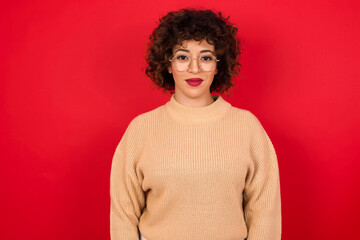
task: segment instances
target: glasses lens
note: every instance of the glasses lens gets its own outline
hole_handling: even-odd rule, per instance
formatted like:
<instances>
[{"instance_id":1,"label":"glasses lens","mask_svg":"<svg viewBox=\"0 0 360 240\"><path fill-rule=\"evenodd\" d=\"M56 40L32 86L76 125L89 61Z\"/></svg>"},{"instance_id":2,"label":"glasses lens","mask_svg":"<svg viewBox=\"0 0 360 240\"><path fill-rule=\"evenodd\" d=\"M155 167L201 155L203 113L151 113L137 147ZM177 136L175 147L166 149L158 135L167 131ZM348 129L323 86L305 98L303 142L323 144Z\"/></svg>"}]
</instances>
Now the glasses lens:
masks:
<instances>
[{"instance_id":1,"label":"glasses lens","mask_svg":"<svg viewBox=\"0 0 360 240\"><path fill-rule=\"evenodd\" d=\"M178 55L174 57L172 63L173 61L174 66L176 70L181 72L183 71L187 71L190 61L190 60L189 56L183 55Z\"/></svg>"},{"instance_id":2,"label":"glasses lens","mask_svg":"<svg viewBox=\"0 0 360 240\"><path fill-rule=\"evenodd\" d=\"M199 68L200 67L202 71L211 71L215 69L216 65L216 58L214 56L210 55L205 55L207 56L200 56L199 61L198 59L199 64Z\"/></svg>"}]
</instances>

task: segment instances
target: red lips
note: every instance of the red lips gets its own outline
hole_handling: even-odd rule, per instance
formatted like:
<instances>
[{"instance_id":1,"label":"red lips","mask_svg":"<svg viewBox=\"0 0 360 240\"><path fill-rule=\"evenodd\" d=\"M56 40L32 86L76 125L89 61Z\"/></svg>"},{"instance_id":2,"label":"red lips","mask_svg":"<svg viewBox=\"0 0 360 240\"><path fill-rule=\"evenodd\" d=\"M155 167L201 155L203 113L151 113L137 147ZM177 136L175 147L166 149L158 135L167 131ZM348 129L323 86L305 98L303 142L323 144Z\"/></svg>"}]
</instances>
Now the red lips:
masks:
<instances>
[{"instance_id":1,"label":"red lips","mask_svg":"<svg viewBox=\"0 0 360 240\"><path fill-rule=\"evenodd\" d=\"M191 79L186 79L186 81L189 85L193 86L197 86L201 84L203 80L200 78L189 78Z\"/></svg>"}]
</instances>

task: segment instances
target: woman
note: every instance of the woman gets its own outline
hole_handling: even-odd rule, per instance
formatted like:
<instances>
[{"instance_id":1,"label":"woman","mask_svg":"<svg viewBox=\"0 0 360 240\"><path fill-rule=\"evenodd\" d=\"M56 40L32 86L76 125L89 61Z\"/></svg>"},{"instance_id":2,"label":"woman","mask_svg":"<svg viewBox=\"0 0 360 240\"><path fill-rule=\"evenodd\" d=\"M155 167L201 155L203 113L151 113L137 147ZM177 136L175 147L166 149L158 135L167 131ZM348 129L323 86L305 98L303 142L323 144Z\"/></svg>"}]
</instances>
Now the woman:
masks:
<instances>
[{"instance_id":1,"label":"woman","mask_svg":"<svg viewBox=\"0 0 360 240\"><path fill-rule=\"evenodd\" d=\"M182 9L168 14L160 19L160 24L151 35L147 55L148 67L145 72L157 86L173 94L167 103L151 111L139 115L131 121L116 149L112 162L110 192L111 196L110 229L112 240L210 240L277 240L281 238L281 206L278 164L275 150L271 141L259 121L250 111L234 107L219 95L210 95L214 92L225 93L233 84L230 79L239 71L240 66L238 62L239 42L236 36L237 30L226 18L209 10Z\"/></svg>"}]
</instances>

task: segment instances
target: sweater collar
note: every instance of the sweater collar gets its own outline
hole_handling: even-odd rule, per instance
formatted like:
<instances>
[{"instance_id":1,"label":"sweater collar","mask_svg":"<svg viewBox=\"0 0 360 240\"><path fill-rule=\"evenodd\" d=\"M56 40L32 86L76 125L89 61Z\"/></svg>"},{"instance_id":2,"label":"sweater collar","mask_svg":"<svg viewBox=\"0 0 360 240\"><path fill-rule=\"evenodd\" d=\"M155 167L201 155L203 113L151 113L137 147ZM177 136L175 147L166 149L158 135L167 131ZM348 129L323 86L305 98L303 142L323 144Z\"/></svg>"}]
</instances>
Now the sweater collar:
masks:
<instances>
[{"instance_id":1,"label":"sweater collar","mask_svg":"<svg viewBox=\"0 0 360 240\"><path fill-rule=\"evenodd\" d=\"M227 111L231 106L231 104L223 99L220 95L215 95L211 97L215 100L211 104L203 107L191 107L183 105L176 101L173 94L170 99L166 104L166 108L171 117L178 121L185 123L197 123L214 120L221 118Z\"/></svg>"}]
</instances>

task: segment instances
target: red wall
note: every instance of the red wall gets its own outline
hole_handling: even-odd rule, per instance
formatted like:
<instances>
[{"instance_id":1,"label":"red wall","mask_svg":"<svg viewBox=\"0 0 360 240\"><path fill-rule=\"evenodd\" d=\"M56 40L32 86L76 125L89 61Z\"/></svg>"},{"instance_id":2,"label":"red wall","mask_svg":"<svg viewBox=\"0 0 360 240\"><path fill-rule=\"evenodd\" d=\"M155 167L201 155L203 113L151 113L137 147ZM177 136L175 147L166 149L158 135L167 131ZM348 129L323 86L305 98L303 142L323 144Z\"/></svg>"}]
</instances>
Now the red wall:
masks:
<instances>
[{"instance_id":1,"label":"red wall","mask_svg":"<svg viewBox=\"0 0 360 240\"><path fill-rule=\"evenodd\" d=\"M237 1L200 0L196 1L103 1L53 1L40 0L36 1L14 1L1 8L0 100L0 157L1 161L0 174L0 239L53 239L109 239L109 177L111 162L115 148L130 120L139 114L164 104L171 97L152 87L142 70L145 65L144 55L148 38L158 19L166 11L191 6L203 6L220 10L239 26L239 37L243 38L242 70L230 97L224 96L232 105L252 111L259 118L272 140L278 155L281 183L284 240L323 239L356 239L360 212L359 135L359 41L359 2L354 0L284 1L267 0Z\"/></svg>"}]
</instances>

